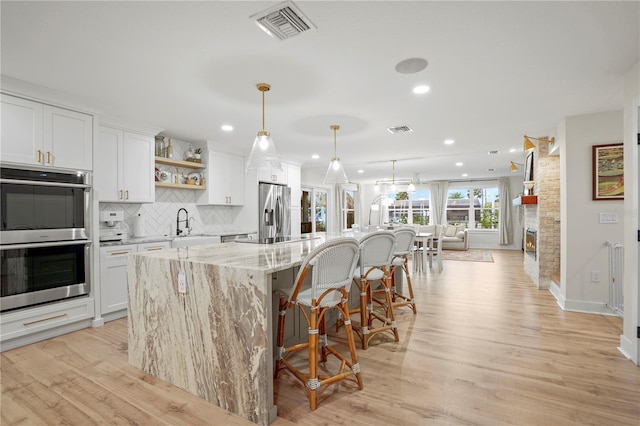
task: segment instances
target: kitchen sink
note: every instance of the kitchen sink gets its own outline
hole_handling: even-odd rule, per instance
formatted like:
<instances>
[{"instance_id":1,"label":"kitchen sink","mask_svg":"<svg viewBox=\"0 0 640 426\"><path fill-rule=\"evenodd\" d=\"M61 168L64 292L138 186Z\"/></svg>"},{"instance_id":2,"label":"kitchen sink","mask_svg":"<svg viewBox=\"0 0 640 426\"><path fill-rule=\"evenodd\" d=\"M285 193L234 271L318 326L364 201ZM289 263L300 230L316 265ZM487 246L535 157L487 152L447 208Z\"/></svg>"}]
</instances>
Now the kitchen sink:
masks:
<instances>
[{"instance_id":1,"label":"kitchen sink","mask_svg":"<svg viewBox=\"0 0 640 426\"><path fill-rule=\"evenodd\" d=\"M213 244L222 242L220 236L205 235L188 235L186 236L182 236L174 237L170 244L172 248L192 246L198 245Z\"/></svg>"}]
</instances>

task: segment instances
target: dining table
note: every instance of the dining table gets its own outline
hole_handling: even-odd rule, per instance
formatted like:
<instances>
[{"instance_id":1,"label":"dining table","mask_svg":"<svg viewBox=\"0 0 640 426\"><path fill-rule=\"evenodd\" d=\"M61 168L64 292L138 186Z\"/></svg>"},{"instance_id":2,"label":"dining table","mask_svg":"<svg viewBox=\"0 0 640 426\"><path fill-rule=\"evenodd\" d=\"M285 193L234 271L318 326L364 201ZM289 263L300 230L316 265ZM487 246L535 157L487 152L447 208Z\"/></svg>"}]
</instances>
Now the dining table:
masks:
<instances>
[{"instance_id":1,"label":"dining table","mask_svg":"<svg viewBox=\"0 0 640 426\"><path fill-rule=\"evenodd\" d=\"M424 253L426 247L432 250L434 242L438 240L434 238L433 233L425 232L420 232L416 234L415 242L416 242L414 253L413 264L413 268L414 272L422 272L426 271L426 261Z\"/></svg>"}]
</instances>

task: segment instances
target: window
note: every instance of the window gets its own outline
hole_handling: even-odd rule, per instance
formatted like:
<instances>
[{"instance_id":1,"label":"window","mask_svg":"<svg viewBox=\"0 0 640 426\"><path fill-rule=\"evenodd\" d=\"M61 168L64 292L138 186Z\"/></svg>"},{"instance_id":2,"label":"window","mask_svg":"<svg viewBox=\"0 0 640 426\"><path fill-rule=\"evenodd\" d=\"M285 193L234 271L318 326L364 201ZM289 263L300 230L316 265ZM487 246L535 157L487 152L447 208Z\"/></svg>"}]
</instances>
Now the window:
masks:
<instances>
[{"instance_id":1,"label":"window","mask_svg":"<svg viewBox=\"0 0 640 426\"><path fill-rule=\"evenodd\" d=\"M342 190L342 219L343 229L351 229L355 221L355 197L358 191L350 190Z\"/></svg>"},{"instance_id":2,"label":"window","mask_svg":"<svg viewBox=\"0 0 640 426\"><path fill-rule=\"evenodd\" d=\"M498 213L499 199L497 187L477 187L473 189L463 188L457 188L449 189L448 193L447 208L447 224L464 224L471 229L497 229L498 225Z\"/></svg>"},{"instance_id":3,"label":"window","mask_svg":"<svg viewBox=\"0 0 640 426\"><path fill-rule=\"evenodd\" d=\"M389 221L393 223L416 224L425 225L429 224L430 219L429 208L429 190L418 190L411 193L405 192L389 193L388 197L391 203L388 205Z\"/></svg>"}]
</instances>

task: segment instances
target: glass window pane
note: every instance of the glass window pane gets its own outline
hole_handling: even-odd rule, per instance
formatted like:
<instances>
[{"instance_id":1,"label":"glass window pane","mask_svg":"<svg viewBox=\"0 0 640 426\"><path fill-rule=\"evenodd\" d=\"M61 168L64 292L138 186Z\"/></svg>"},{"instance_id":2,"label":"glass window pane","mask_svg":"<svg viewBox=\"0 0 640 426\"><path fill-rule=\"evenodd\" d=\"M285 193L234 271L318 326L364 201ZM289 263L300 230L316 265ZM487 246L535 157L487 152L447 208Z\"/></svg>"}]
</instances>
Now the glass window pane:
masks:
<instances>
[{"instance_id":1,"label":"glass window pane","mask_svg":"<svg viewBox=\"0 0 640 426\"><path fill-rule=\"evenodd\" d=\"M315 232L326 232L327 208L327 191L315 191Z\"/></svg>"}]
</instances>

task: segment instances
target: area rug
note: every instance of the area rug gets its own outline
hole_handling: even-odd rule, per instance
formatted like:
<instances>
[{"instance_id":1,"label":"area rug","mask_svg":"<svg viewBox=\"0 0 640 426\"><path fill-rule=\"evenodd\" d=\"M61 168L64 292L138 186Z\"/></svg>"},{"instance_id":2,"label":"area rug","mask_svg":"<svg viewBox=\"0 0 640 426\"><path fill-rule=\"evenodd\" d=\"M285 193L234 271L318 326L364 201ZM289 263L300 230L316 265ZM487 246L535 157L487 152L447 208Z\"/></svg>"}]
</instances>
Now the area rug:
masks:
<instances>
[{"instance_id":1,"label":"area rug","mask_svg":"<svg viewBox=\"0 0 640 426\"><path fill-rule=\"evenodd\" d=\"M443 260L465 261L482 262L494 262L491 252L486 250L474 249L470 249L468 250L443 250Z\"/></svg>"}]
</instances>

